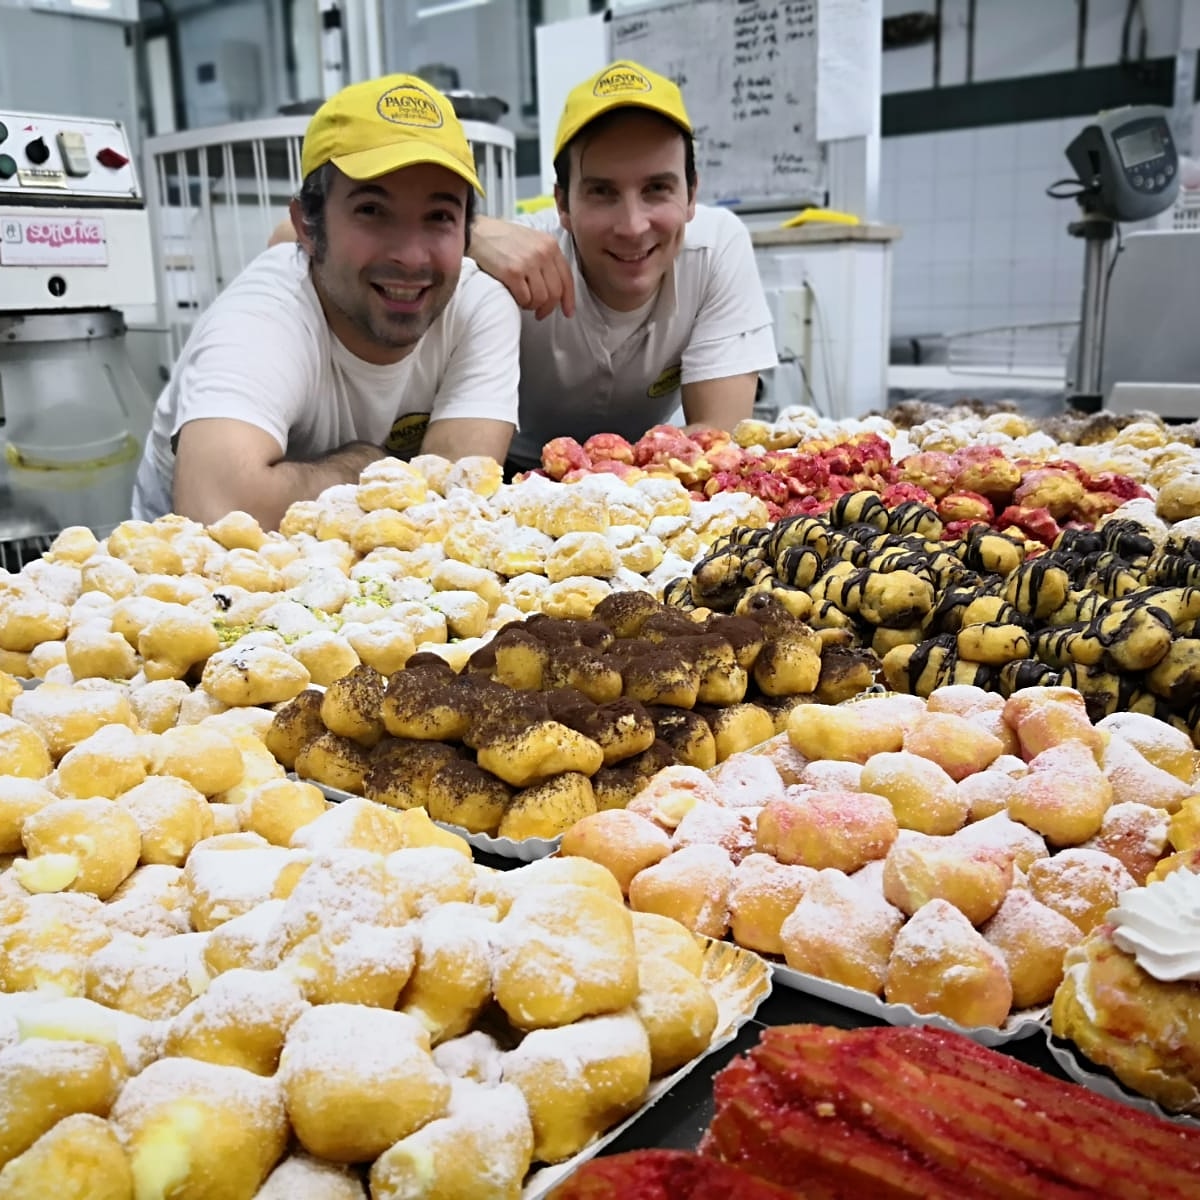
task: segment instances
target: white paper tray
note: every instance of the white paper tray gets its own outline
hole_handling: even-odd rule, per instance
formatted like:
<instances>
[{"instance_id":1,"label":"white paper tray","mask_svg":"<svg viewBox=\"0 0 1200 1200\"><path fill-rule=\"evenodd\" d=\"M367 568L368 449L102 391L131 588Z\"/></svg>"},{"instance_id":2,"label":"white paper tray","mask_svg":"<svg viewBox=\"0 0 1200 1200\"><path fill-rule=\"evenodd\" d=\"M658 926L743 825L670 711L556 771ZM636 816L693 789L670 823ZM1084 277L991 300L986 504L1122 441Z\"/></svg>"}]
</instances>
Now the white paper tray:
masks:
<instances>
[{"instance_id":1,"label":"white paper tray","mask_svg":"<svg viewBox=\"0 0 1200 1200\"><path fill-rule=\"evenodd\" d=\"M461 837L475 850L498 857L525 862L532 862L549 856L557 851L562 841L561 835L552 839L532 838L518 840L492 836L485 833L472 833L461 827L434 820L435 825ZM336 802L361 798L355 794L320 783L314 780L303 780L313 784L329 799Z\"/></svg>"},{"instance_id":2,"label":"white paper tray","mask_svg":"<svg viewBox=\"0 0 1200 1200\"><path fill-rule=\"evenodd\" d=\"M1055 1061L1074 1082L1100 1095L1146 1113L1174 1123L1200 1129L1200 1119L1169 1112L1151 1099L1128 1090L1114 1076L1093 1066L1073 1044L1058 1038L1047 1027L1046 1036L1048 1049Z\"/></svg>"},{"instance_id":3,"label":"white paper tray","mask_svg":"<svg viewBox=\"0 0 1200 1200\"><path fill-rule=\"evenodd\" d=\"M585 1162L593 1158L644 1115L657 1101L708 1057L732 1041L746 1022L751 1019L772 988L771 972L767 963L754 953L732 944L705 938L705 960L701 977L710 988L718 1004L719 1017L717 1029L707 1050L674 1073L652 1081L640 1109L563 1163L538 1168L528 1177L522 1193L522 1200L540 1200Z\"/></svg>"},{"instance_id":4,"label":"white paper tray","mask_svg":"<svg viewBox=\"0 0 1200 1200\"><path fill-rule=\"evenodd\" d=\"M798 971L781 963L771 963L774 979L779 984L879 1019L896 1026L929 1026L965 1035L981 1045L993 1047L1032 1036L1044 1031L1045 1007L1012 1013L1002 1027L966 1027L938 1014L921 1014L908 1005L887 1003L871 993Z\"/></svg>"}]
</instances>

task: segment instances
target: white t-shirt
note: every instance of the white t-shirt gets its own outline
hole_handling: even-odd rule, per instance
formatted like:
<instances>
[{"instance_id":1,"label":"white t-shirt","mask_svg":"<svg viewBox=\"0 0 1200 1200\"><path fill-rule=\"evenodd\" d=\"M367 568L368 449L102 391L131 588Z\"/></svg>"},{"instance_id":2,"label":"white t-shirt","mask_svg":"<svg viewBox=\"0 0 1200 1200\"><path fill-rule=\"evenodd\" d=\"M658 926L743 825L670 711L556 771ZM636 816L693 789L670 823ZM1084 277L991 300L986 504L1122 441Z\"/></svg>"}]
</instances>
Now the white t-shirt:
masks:
<instances>
[{"instance_id":1,"label":"white t-shirt","mask_svg":"<svg viewBox=\"0 0 1200 1200\"><path fill-rule=\"evenodd\" d=\"M656 297L640 314L614 314L592 295L582 277L572 237L561 225L553 207L519 218L522 223L555 234L575 276L576 313L569 319L558 309L540 322L529 311L521 314L520 432L513 439L509 457L526 466L538 465L542 445L556 436L571 435L581 442L596 432L616 432L634 441L650 427L667 419L681 405L680 385L770 369L778 364L773 329L747 228L731 211L699 205L685 229L684 245Z\"/></svg>"},{"instance_id":2,"label":"white t-shirt","mask_svg":"<svg viewBox=\"0 0 1200 1200\"><path fill-rule=\"evenodd\" d=\"M175 461L172 441L186 422L204 418L236 418L271 433L289 459L313 459L355 440L385 445L400 457L417 453L428 421L449 418L483 418L517 423L519 310L508 291L466 259L455 291L448 304L407 357L395 364L375 365L355 357L330 330L310 278L307 257L295 244L283 244L263 252L216 298L197 323L159 399L135 483L133 517L149 521L171 510Z\"/></svg>"}]
</instances>

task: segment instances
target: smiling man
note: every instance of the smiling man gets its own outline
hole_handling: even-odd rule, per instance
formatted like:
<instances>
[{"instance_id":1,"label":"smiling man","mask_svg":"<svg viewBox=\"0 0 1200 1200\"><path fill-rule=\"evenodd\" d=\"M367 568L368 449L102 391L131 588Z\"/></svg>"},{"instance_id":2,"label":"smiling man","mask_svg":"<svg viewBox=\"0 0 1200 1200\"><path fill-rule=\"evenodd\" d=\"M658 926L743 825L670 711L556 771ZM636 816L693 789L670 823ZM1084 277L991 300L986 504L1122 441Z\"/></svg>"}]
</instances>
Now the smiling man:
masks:
<instances>
[{"instance_id":1,"label":"smiling man","mask_svg":"<svg viewBox=\"0 0 1200 1200\"><path fill-rule=\"evenodd\" d=\"M730 211L698 205L693 130L678 86L635 62L614 63L573 89L565 104L555 140L556 207L510 222L478 217L473 230L472 257L510 289L522 307L520 427L509 454L509 469L537 467L544 442L568 434L581 442L594 433L613 432L632 440L682 407L686 422L726 428L751 415L759 373L777 363L771 320L745 225Z\"/></svg>"},{"instance_id":2,"label":"smiling man","mask_svg":"<svg viewBox=\"0 0 1200 1200\"><path fill-rule=\"evenodd\" d=\"M150 520L170 510L207 523L236 508L252 513L265 528L276 528L289 505L339 483L356 481L365 465L388 454L488 455L503 462L517 418L519 312L507 290L465 258L479 185L472 151L448 100L419 78L396 75L352 85L324 103L309 123L302 150L302 188L290 211L299 242L275 246L258 256L202 314L160 396L135 485L133 516Z\"/></svg>"}]
</instances>

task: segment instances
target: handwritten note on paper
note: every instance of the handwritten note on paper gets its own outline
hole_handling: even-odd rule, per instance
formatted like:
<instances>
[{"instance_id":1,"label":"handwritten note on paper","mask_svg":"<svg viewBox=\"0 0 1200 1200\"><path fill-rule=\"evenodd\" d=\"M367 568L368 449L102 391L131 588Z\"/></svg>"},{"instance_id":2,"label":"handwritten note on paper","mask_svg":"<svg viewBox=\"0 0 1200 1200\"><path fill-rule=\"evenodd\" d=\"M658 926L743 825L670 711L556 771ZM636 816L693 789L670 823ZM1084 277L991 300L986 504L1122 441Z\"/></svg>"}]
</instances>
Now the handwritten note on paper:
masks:
<instances>
[{"instance_id":1,"label":"handwritten note on paper","mask_svg":"<svg viewBox=\"0 0 1200 1200\"><path fill-rule=\"evenodd\" d=\"M879 81L873 78L870 64L878 59L878 49L867 50L876 45L881 34L874 18L874 6L866 0L822 0L818 36L817 137L823 141L867 136L875 126L879 101Z\"/></svg>"},{"instance_id":2,"label":"handwritten note on paper","mask_svg":"<svg viewBox=\"0 0 1200 1200\"><path fill-rule=\"evenodd\" d=\"M822 198L823 162L816 127L817 29L816 0L693 0L616 16L612 20L612 57L634 59L675 80L681 87L695 129L700 198L706 202L732 204L777 201L783 206Z\"/></svg>"},{"instance_id":3,"label":"handwritten note on paper","mask_svg":"<svg viewBox=\"0 0 1200 1200\"><path fill-rule=\"evenodd\" d=\"M105 266L109 262L104 220L100 218L10 216L0 221L0 266Z\"/></svg>"}]
</instances>

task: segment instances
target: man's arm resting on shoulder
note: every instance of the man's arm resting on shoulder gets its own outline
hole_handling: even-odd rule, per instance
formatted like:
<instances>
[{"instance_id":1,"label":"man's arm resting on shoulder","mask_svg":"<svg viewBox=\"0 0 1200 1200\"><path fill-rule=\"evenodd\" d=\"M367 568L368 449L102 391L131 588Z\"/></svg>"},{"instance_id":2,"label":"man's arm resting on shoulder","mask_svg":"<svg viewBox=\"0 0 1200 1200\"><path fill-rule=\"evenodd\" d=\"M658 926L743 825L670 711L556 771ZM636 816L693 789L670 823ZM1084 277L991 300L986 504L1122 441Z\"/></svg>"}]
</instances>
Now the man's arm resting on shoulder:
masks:
<instances>
[{"instance_id":1,"label":"man's arm resting on shoulder","mask_svg":"<svg viewBox=\"0 0 1200 1200\"><path fill-rule=\"evenodd\" d=\"M237 509L251 514L265 530L277 529L289 505L295 501L314 498L325 488L342 483L357 482L360 472L369 464L385 456L386 450L366 443L351 443L309 463L287 460L275 437L258 427L232 418L206 418L187 422L179 432L173 488L173 508L181 515L208 524Z\"/></svg>"},{"instance_id":2,"label":"man's arm resting on shoulder","mask_svg":"<svg viewBox=\"0 0 1200 1200\"><path fill-rule=\"evenodd\" d=\"M574 282L570 267L553 234L505 220L478 215L472 225L469 253L483 271L505 285L521 308L535 312L539 320L547 316L560 304L566 317L574 314ZM296 232L290 218L286 216L274 229L268 238L268 247L297 241Z\"/></svg>"},{"instance_id":3,"label":"man's arm resting on shoulder","mask_svg":"<svg viewBox=\"0 0 1200 1200\"><path fill-rule=\"evenodd\" d=\"M518 223L480 215L476 217L471 227L471 241L468 253L483 271L505 285L521 309L532 311L540 321L561 304L564 315L572 317L575 307L574 282L570 266L553 234Z\"/></svg>"},{"instance_id":4,"label":"man's arm resting on shoulder","mask_svg":"<svg viewBox=\"0 0 1200 1200\"><path fill-rule=\"evenodd\" d=\"M689 383L682 386L682 401L685 418L689 429L707 427L730 430L740 421L751 417L757 389L758 372L752 372Z\"/></svg>"},{"instance_id":5,"label":"man's arm resting on shoulder","mask_svg":"<svg viewBox=\"0 0 1200 1200\"><path fill-rule=\"evenodd\" d=\"M421 453L437 455L452 460L477 455L491 457L503 465L514 430L511 422L478 418L447 418L433 421L428 426L421 445Z\"/></svg>"}]
</instances>

